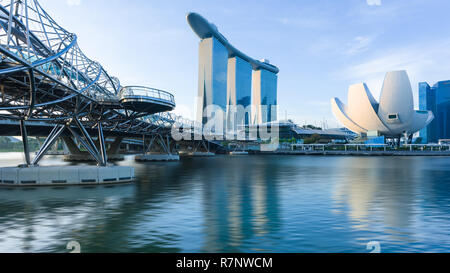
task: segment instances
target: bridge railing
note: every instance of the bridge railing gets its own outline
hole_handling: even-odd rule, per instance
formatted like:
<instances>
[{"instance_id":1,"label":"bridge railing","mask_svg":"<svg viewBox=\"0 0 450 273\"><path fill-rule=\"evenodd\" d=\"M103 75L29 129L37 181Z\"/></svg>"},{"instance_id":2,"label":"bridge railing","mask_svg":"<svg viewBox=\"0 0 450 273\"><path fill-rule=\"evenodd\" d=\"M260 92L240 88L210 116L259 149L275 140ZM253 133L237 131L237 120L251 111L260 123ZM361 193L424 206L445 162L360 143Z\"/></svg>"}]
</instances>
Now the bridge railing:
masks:
<instances>
[{"instance_id":1,"label":"bridge railing","mask_svg":"<svg viewBox=\"0 0 450 273\"><path fill-rule=\"evenodd\" d=\"M139 97L157 99L167 101L173 104L175 104L175 100L173 95L169 92L153 88L140 86L128 86L122 88L119 94L119 99L134 97Z\"/></svg>"}]
</instances>

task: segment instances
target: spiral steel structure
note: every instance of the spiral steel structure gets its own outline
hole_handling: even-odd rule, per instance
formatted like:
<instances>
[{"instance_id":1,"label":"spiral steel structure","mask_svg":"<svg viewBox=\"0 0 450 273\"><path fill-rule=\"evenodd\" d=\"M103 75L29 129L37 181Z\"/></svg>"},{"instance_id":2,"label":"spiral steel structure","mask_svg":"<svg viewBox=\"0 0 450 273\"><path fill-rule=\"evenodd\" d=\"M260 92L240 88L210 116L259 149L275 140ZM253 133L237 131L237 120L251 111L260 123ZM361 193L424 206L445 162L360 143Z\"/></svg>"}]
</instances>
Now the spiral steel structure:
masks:
<instances>
[{"instance_id":1,"label":"spiral steel structure","mask_svg":"<svg viewBox=\"0 0 450 273\"><path fill-rule=\"evenodd\" d=\"M113 131L133 135L151 135L163 131L168 132L173 123L182 118L167 112L175 108L175 100L169 92L142 87L137 92L135 87L122 87L118 78L112 76L98 63L88 58L79 47L76 35L67 31L51 18L36 0L2 0L0 6L0 119L20 120L22 136L26 135L26 122L40 121L55 124L55 128L48 140L50 144L66 127L76 137L81 135L80 139L101 163L105 164L106 158L101 159L102 152L95 147L85 129L97 127L102 140L104 132ZM138 96L132 95L139 92Z\"/></svg>"},{"instance_id":2,"label":"spiral steel structure","mask_svg":"<svg viewBox=\"0 0 450 273\"><path fill-rule=\"evenodd\" d=\"M69 32L56 23L41 6L37 0L10 0L8 4L0 5L0 52L1 56L0 69L0 117L10 119L33 121L48 121L60 123L64 123L73 118L78 118L88 127L100 122L104 123L104 130L121 130L133 133L144 134L153 125L139 118L157 113L138 108L128 108L120 104L119 95L122 88L119 79L108 74L106 70L98 63L88 58L82 51L78 45L76 35ZM161 98L160 103L164 103L169 107L157 110L164 111L172 110L176 105L171 94L166 101Z\"/></svg>"}]
</instances>

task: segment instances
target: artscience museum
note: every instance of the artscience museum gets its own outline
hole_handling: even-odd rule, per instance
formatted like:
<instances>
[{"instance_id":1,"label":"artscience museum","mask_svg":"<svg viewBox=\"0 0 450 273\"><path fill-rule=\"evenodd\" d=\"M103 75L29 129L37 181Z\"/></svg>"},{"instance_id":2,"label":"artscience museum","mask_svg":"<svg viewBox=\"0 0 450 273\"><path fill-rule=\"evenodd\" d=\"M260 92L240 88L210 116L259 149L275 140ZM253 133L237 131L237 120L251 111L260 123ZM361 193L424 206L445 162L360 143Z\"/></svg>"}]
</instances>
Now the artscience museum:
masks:
<instances>
[{"instance_id":1,"label":"artscience museum","mask_svg":"<svg viewBox=\"0 0 450 273\"><path fill-rule=\"evenodd\" d=\"M420 111L414 110L414 103L411 85L406 71L395 71L387 73L384 82L381 93L379 102L375 100L365 83L361 83L350 86L348 94L348 104L346 105L337 98L332 99L332 110L337 119L346 127L352 131L364 136L384 136L390 138L400 138L404 136L411 138L413 134L430 124L434 118L432 111Z\"/></svg>"}]
</instances>

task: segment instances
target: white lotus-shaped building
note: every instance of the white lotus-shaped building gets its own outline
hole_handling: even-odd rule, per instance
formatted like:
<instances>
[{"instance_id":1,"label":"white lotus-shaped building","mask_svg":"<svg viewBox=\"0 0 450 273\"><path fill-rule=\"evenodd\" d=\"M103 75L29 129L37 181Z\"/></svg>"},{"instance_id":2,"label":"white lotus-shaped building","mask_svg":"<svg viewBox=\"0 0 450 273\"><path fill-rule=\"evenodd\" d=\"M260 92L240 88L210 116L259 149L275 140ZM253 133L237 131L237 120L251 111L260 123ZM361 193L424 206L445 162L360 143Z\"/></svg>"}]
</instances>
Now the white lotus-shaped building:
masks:
<instances>
[{"instance_id":1,"label":"white lotus-shaped building","mask_svg":"<svg viewBox=\"0 0 450 273\"><path fill-rule=\"evenodd\" d=\"M435 118L431 111L418 111L414 110L414 106L413 95L411 85L406 71L394 71L386 74L380 97L379 103L374 99L366 84L362 83L350 86L348 96L348 105L345 105L337 98L332 99L332 110L337 119L346 127L350 130L360 134L376 131L381 135L389 137L397 137L404 134L411 135L425 127Z\"/></svg>"}]
</instances>

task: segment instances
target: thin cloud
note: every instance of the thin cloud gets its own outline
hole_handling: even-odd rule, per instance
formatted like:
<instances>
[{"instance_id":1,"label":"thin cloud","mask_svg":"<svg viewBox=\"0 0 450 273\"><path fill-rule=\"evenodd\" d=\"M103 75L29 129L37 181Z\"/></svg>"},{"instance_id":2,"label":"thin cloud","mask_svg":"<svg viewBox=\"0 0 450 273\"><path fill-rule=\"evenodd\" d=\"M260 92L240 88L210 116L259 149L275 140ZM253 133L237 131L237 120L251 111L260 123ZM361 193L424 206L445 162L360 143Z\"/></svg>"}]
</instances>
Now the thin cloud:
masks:
<instances>
[{"instance_id":1,"label":"thin cloud","mask_svg":"<svg viewBox=\"0 0 450 273\"><path fill-rule=\"evenodd\" d=\"M347 55L353 55L359 53L361 53L368 50L370 46L374 39L374 37L372 36L358 36L353 39L353 41L348 44L348 49L346 52Z\"/></svg>"},{"instance_id":2,"label":"thin cloud","mask_svg":"<svg viewBox=\"0 0 450 273\"><path fill-rule=\"evenodd\" d=\"M333 54L337 54L347 56L363 53L369 50L372 44L376 37L376 35L368 35L364 36L358 36L354 38L347 42L341 38L337 37L320 37L313 41L308 44L305 48L310 54L319 55L323 55L324 53Z\"/></svg>"},{"instance_id":3,"label":"thin cloud","mask_svg":"<svg viewBox=\"0 0 450 273\"><path fill-rule=\"evenodd\" d=\"M286 17L276 18L275 20L285 26L295 27L303 29L314 29L323 28L329 25L328 21L318 18L300 16L298 17Z\"/></svg>"},{"instance_id":4,"label":"thin cloud","mask_svg":"<svg viewBox=\"0 0 450 273\"><path fill-rule=\"evenodd\" d=\"M67 5L72 6L77 6L81 5L81 0L68 0L66 1Z\"/></svg>"},{"instance_id":5,"label":"thin cloud","mask_svg":"<svg viewBox=\"0 0 450 273\"><path fill-rule=\"evenodd\" d=\"M366 0L367 4L370 6L381 6L382 3L381 0Z\"/></svg>"},{"instance_id":6,"label":"thin cloud","mask_svg":"<svg viewBox=\"0 0 450 273\"><path fill-rule=\"evenodd\" d=\"M426 81L433 85L436 81L447 80L450 76L448 72L450 69L450 53L448 49L450 46L450 40L442 40L426 44L397 48L393 50L381 52L374 57L363 62L355 64L335 73L340 78L354 83L361 82L366 82L375 96L380 93L384 77L387 71L402 70L406 70L410 78L413 90L417 91L418 82Z\"/></svg>"}]
</instances>

